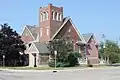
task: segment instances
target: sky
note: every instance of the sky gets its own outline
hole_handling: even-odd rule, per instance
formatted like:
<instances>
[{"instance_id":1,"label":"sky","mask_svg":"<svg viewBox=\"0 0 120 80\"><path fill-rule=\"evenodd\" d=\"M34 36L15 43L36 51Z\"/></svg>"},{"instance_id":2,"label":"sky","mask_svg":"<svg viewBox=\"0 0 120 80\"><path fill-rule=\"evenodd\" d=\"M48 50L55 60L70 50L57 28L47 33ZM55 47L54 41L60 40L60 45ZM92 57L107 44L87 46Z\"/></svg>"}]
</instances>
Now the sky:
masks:
<instances>
[{"instance_id":1,"label":"sky","mask_svg":"<svg viewBox=\"0 0 120 80\"><path fill-rule=\"evenodd\" d=\"M115 41L119 40L120 34L120 0L0 0L0 24L8 23L8 24L12 26L12 28L18 32L19 33L21 33L23 29L26 24L33 25L38 24L39 20L39 8L42 6L46 6L50 3L51 3L55 6L61 7L62 6L64 10L64 17L70 16L75 25L79 30L81 34L88 33L94 33L99 42L101 39L102 41L102 34L104 34L106 39L115 40Z\"/></svg>"}]
</instances>

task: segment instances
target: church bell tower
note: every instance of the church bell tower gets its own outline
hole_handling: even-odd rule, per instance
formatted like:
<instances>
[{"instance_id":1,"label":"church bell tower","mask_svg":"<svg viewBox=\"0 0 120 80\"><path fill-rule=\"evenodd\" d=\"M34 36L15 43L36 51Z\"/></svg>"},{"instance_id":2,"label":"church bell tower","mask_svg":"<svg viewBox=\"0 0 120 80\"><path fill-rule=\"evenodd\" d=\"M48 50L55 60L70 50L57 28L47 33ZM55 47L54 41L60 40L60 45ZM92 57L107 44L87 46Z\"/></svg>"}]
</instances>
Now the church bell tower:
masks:
<instances>
[{"instance_id":1,"label":"church bell tower","mask_svg":"<svg viewBox=\"0 0 120 80\"><path fill-rule=\"evenodd\" d=\"M49 3L47 7L40 7L39 12L39 20L40 34L39 32L40 36L39 34L40 40L40 42L46 42L50 41L51 38L60 27L63 21L63 7L56 7L51 4L50 5Z\"/></svg>"}]
</instances>

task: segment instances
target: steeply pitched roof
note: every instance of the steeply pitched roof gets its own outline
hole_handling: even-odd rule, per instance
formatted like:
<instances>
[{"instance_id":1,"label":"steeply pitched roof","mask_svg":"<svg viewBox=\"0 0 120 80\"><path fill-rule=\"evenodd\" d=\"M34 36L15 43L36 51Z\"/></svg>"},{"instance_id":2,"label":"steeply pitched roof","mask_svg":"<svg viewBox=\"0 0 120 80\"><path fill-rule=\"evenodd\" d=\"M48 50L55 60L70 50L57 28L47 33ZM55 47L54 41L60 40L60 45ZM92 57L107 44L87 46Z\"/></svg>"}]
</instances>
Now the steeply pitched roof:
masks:
<instances>
[{"instance_id":1,"label":"steeply pitched roof","mask_svg":"<svg viewBox=\"0 0 120 80\"><path fill-rule=\"evenodd\" d=\"M46 44L45 43L33 42L40 53L41 54L43 54L50 53L48 49Z\"/></svg>"},{"instance_id":2,"label":"steeply pitched roof","mask_svg":"<svg viewBox=\"0 0 120 80\"><path fill-rule=\"evenodd\" d=\"M63 19L63 22L61 26L55 33L51 38L51 40L55 37L64 26L70 18L68 17L67 17Z\"/></svg>"},{"instance_id":3,"label":"steeply pitched roof","mask_svg":"<svg viewBox=\"0 0 120 80\"><path fill-rule=\"evenodd\" d=\"M83 36L85 41L88 42L90 38L93 34L92 33L88 33L86 34L82 34L82 36Z\"/></svg>"},{"instance_id":4,"label":"steeply pitched roof","mask_svg":"<svg viewBox=\"0 0 120 80\"><path fill-rule=\"evenodd\" d=\"M59 32L63 27L66 27L64 26L69 20L75 30L82 41L85 42L84 39L76 27L73 23L70 17L67 17L63 19L63 24L61 26L52 37L51 40L54 39L54 38Z\"/></svg>"},{"instance_id":5,"label":"steeply pitched roof","mask_svg":"<svg viewBox=\"0 0 120 80\"><path fill-rule=\"evenodd\" d=\"M37 37L37 32L38 32L36 28L39 28L35 26L37 25L30 26L32 25L26 25L26 26L30 31L34 38L35 40Z\"/></svg>"}]
</instances>

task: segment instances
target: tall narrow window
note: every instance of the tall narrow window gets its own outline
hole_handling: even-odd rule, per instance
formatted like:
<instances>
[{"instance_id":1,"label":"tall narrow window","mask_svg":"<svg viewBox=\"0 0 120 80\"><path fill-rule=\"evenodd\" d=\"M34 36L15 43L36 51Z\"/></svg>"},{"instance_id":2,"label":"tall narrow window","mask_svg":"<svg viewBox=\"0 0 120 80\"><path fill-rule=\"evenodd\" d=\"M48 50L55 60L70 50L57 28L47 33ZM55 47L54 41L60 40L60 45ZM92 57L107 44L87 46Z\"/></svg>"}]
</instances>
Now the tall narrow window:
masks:
<instances>
[{"instance_id":1,"label":"tall narrow window","mask_svg":"<svg viewBox=\"0 0 120 80\"><path fill-rule=\"evenodd\" d=\"M57 17L57 12L56 11L54 16L56 21Z\"/></svg>"},{"instance_id":2,"label":"tall narrow window","mask_svg":"<svg viewBox=\"0 0 120 80\"><path fill-rule=\"evenodd\" d=\"M59 13L57 13L56 20L60 21L59 20Z\"/></svg>"},{"instance_id":3,"label":"tall narrow window","mask_svg":"<svg viewBox=\"0 0 120 80\"><path fill-rule=\"evenodd\" d=\"M76 44L74 44L74 52L76 48Z\"/></svg>"},{"instance_id":4,"label":"tall narrow window","mask_svg":"<svg viewBox=\"0 0 120 80\"><path fill-rule=\"evenodd\" d=\"M48 12L46 12L47 17L46 20L48 20L49 16L48 17Z\"/></svg>"},{"instance_id":5,"label":"tall narrow window","mask_svg":"<svg viewBox=\"0 0 120 80\"><path fill-rule=\"evenodd\" d=\"M44 13L44 20L48 19L47 18L47 15L45 11Z\"/></svg>"},{"instance_id":6,"label":"tall narrow window","mask_svg":"<svg viewBox=\"0 0 120 80\"><path fill-rule=\"evenodd\" d=\"M55 12L53 10L52 15L52 19L55 20Z\"/></svg>"},{"instance_id":7,"label":"tall narrow window","mask_svg":"<svg viewBox=\"0 0 120 80\"><path fill-rule=\"evenodd\" d=\"M40 29L40 37L42 37L42 29Z\"/></svg>"},{"instance_id":8,"label":"tall narrow window","mask_svg":"<svg viewBox=\"0 0 120 80\"><path fill-rule=\"evenodd\" d=\"M47 34L49 37L49 29L47 27Z\"/></svg>"},{"instance_id":9,"label":"tall narrow window","mask_svg":"<svg viewBox=\"0 0 120 80\"><path fill-rule=\"evenodd\" d=\"M62 21L62 14L60 14L60 21Z\"/></svg>"},{"instance_id":10,"label":"tall narrow window","mask_svg":"<svg viewBox=\"0 0 120 80\"><path fill-rule=\"evenodd\" d=\"M59 22L60 20L60 14L62 13L59 13L58 18Z\"/></svg>"},{"instance_id":11,"label":"tall narrow window","mask_svg":"<svg viewBox=\"0 0 120 80\"><path fill-rule=\"evenodd\" d=\"M40 16L40 20L42 23L43 18L43 14L41 12Z\"/></svg>"}]
</instances>

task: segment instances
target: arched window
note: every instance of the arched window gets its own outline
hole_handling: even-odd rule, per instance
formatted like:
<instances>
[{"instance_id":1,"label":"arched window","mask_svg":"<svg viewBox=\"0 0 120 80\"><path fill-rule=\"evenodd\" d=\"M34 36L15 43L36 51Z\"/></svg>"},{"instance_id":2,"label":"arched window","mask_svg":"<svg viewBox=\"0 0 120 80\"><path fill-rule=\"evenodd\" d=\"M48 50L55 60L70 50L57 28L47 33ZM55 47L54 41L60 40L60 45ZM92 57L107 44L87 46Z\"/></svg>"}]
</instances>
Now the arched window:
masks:
<instances>
[{"instance_id":1,"label":"arched window","mask_svg":"<svg viewBox=\"0 0 120 80\"><path fill-rule=\"evenodd\" d=\"M59 13L57 12L56 20L60 21L59 20Z\"/></svg>"},{"instance_id":2,"label":"arched window","mask_svg":"<svg viewBox=\"0 0 120 80\"><path fill-rule=\"evenodd\" d=\"M46 13L47 18L46 19L47 21L49 17L48 14L48 10Z\"/></svg>"},{"instance_id":3,"label":"arched window","mask_svg":"<svg viewBox=\"0 0 120 80\"><path fill-rule=\"evenodd\" d=\"M43 14L41 12L40 17L40 21L44 20L43 19Z\"/></svg>"},{"instance_id":4,"label":"arched window","mask_svg":"<svg viewBox=\"0 0 120 80\"><path fill-rule=\"evenodd\" d=\"M43 12L43 21L46 20L46 12Z\"/></svg>"},{"instance_id":5,"label":"arched window","mask_svg":"<svg viewBox=\"0 0 120 80\"><path fill-rule=\"evenodd\" d=\"M53 18L53 10L52 12L52 20Z\"/></svg>"},{"instance_id":6,"label":"arched window","mask_svg":"<svg viewBox=\"0 0 120 80\"><path fill-rule=\"evenodd\" d=\"M40 30L40 37L42 37L42 27Z\"/></svg>"},{"instance_id":7,"label":"arched window","mask_svg":"<svg viewBox=\"0 0 120 80\"><path fill-rule=\"evenodd\" d=\"M55 20L57 20L57 12L55 12L55 16L54 14L55 17Z\"/></svg>"},{"instance_id":8,"label":"arched window","mask_svg":"<svg viewBox=\"0 0 120 80\"><path fill-rule=\"evenodd\" d=\"M52 19L55 20L55 12L53 10L52 15Z\"/></svg>"},{"instance_id":9,"label":"arched window","mask_svg":"<svg viewBox=\"0 0 120 80\"><path fill-rule=\"evenodd\" d=\"M47 34L49 37L49 28L47 28Z\"/></svg>"},{"instance_id":10,"label":"arched window","mask_svg":"<svg viewBox=\"0 0 120 80\"><path fill-rule=\"evenodd\" d=\"M60 21L62 21L62 14L60 14Z\"/></svg>"},{"instance_id":11,"label":"arched window","mask_svg":"<svg viewBox=\"0 0 120 80\"><path fill-rule=\"evenodd\" d=\"M59 13L58 18L59 21L61 21L60 18L60 14L62 13Z\"/></svg>"}]
</instances>

